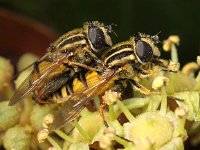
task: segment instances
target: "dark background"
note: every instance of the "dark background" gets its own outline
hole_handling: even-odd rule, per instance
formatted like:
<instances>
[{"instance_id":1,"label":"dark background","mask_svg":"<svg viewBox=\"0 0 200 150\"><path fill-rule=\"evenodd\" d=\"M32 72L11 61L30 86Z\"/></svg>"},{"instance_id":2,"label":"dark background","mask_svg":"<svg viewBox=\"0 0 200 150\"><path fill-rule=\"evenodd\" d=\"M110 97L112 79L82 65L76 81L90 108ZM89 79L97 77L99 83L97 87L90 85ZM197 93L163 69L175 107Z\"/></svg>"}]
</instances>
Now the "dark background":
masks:
<instances>
[{"instance_id":1,"label":"dark background","mask_svg":"<svg viewBox=\"0 0 200 150\"><path fill-rule=\"evenodd\" d=\"M178 48L179 58L182 65L187 62L196 60L196 56L200 54L200 0L0 0L0 7L5 8L39 21L51 28L54 29L57 34L60 35L74 28L81 27L84 22L96 20L109 24L114 23L118 25L114 29L118 36L119 37L114 37L114 43L119 41L126 40L132 35L137 32L141 32L154 35L161 31L159 35L161 41L167 38L169 35L176 34L180 36L181 42ZM161 53L166 57L170 55L163 52Z\"/></svg>"},{"instance_id":2,"label":"dark background","mask_svg":"<svg viewBox=\"0 0 200 150\"><path fill-rule=\"evenodd\" d=\"M19 13L26 15L39 21L54 29L59 35L72 29L79 27L81 27L83 22L95 20L101 21L107 24L115 23L118 27L113 27L119 37L114 38L115 43L119 41L125 40L138 31L154 35L161 31L159 35L161 40L166 38L172 34L176 34L180 36L181 40L181 44L179 48L179 58L181 63L183 64L189 61L195 60L200 51L200 0L0 0L0 6L6 8L10 9Z\"/></svg>"}]
</instances>

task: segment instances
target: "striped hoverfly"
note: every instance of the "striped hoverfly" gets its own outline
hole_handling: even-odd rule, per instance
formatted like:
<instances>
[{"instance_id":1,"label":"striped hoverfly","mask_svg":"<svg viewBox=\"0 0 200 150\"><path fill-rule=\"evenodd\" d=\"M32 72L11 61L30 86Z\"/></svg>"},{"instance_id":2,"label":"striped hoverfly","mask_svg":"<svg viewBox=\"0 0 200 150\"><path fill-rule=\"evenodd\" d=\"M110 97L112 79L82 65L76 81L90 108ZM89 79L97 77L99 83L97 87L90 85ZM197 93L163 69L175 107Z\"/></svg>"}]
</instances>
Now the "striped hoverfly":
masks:
<instances>
[{"instance_id":1,"label":"striped hoverfly","mask_svg":"<svg viewBox=\"0 0 200 150\"><path fill-rule=\"evenodd\" d=\"M150 75L150 68L144 70L144 66L153 64L159 66L164 70L171 72L176 72L168 67L169 66L164 65L162 61L159 60L160 55L160 51L156 45L158 42L158 36L152 36L139 33L138 34L126 41L117 44L108 49L109 50L102 55L102 61L107 65L103 72L99 73L95 71L86 71L88 73L80 74L81 78L72 78L70 83L66 84L48 98L59 103L63 103L58 113L55 117L54 121L50 128L51 130L55 130L72 121L76 118L87 103L95 97L93 96L98 96L108 90L115 91L119 93L122 93L127 85L128 82L130 82L134 89L146 95L151 94L151 91L140 84L133 79L138 76L146 77ZM100 110L100 114L103 120L104 117L102 113L101 115L102 110Z\"/></svg>"},{"instance_id":2,"label":"striped hoverfly","mask_svg":"<svg viewBox=\"0 0 200 150\"><path fill-rule=\"evenodd\" d=\"M13 105L21 101L23 97L33 92L33 99L40 104L53 103L47 99L46 99L50 94L56 91L61 87L66 84L69 78L73 76L82 69L96 71L101 71L93 65L91 64L98 64L104 67L104 62L97 58L96 54L102 49L109 46L112 46L112 42L111 38L109 34L112 30L110 25L106 26L102 23L95 21L93 22L86 22L83 26L83 28L73 29L75 30L70 31L63 35L54 42L50 46L47 50L47 53L41 58L33 64L33 70L29 76L25 79L16 91L10 100L8 105Z\"/></svg>"}]
</instances>

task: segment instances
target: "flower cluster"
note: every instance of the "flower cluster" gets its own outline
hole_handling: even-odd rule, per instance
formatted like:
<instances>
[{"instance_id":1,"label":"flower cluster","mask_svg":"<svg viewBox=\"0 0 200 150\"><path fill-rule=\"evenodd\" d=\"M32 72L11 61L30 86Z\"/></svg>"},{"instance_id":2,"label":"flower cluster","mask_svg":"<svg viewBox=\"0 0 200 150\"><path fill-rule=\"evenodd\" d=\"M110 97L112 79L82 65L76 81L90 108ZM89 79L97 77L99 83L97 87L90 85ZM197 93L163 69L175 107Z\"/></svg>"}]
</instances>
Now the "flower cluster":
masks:
<instances>
[{"instance_id":1,"label":"flower cluster","mask_svg":"<svg viewBox=\"0 0 200 150\"><path fill-rule=\"evenodd\" d=\"M167 51L171 51L171 61L169 65L171 71L176 69L177 73L166 72L158 70L158 68L153 68L152 75L145 79L141 79L141 84L150 88L152 92L149 96L145 96L137 91L134 91L134 97L128 99L120 100L123 96L118 93L110 91L105 92L103 99L107 105L104 111L105 119L109 127L106 127L100 116L98 111L91 112L86 107L81 113L79 119L67 125L61 129L53 131L49 131L49 127L52 122L57 111L57 104L45 105L39 105L32 101L32 97L26 97L23 103L18 104L14 106L8 106L8 101L14 91L12 87L13 67L7 59L0 57L0 134L0 144L8 150L15 149L25 150L30 149L36 150L39 149L59 150L64 149L74 150L78 149L89 150L90 148L97 149L153 150L157 149L166 150L180 150L184 149L184 143L190 135L192 144L197 145L200 141L200 134L199 130L200 126L199 119L200 121L200 71L196 77L195 73L199 71L199 55L196 62L190 62L180 69L178 65L177 45L181 42L178 36L171 36L164 41L163 49ZM16 67L20 70L35 61L37 57L31 54L24 54ZM31 69L25 69L14 82L17 88L23 80L30 74ZM99 97L94 97L94 105L99 109Z\"/></svg>"}]
</instances>

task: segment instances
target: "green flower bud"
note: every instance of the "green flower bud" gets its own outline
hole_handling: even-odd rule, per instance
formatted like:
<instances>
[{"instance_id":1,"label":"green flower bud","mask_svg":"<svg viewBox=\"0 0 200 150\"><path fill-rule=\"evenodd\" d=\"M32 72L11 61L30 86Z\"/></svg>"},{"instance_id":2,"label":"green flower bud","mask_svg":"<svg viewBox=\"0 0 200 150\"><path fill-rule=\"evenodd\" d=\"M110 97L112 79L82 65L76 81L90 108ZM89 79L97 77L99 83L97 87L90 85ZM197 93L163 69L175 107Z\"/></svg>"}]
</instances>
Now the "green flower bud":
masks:
<instances>
[{"instance_id":1,"label":"green flower bud","mask_svg":"<svg viewBox=\"0 0 200 150\"><path fill-rule=\"evenodd\" d=\"M30 142L31 136L29 132L23 127L17 126L14 127L9 129L8 129L5 134L4 141L4 147L8 150L29 150L30 148Z\"/></svg>"},{"instance_id":2,"label":"green flower bud","mask_svg":"<svg viewBox=\"0 0 200 150\"><path fill-rule=\"evenodd\" d=\"M36 104L33 108L33 109L31 113L30 120L33 128L38 131L44 128L43 125L44 119L47 114L52 114L53 112L53 108L57 105L42 105L44 106Z\"/></svg>"},{"instance_id":3,"label":"green flower bud","mask_svg":"<svg viewBox=\"0 0 200 150\"><path fill-rule=\"evenodd\" d=\"M22 55L19 60L17 64L17 68L19 72L20 71L27 67L28 66L33 63L37 60L38 60L38 57L35 55L30 53L26 53Z\"/></svg>"},{"instance_id":4,"label":"green flower bud","mask_svg":"<svg viewBox=\"0 0 200 150\"><path fill-rule=\"evenodd\" d=\"M95 138L94 137L99 131L102 126L103 126L104 128L103 123L99 114L99 112L92 112L94 113L89 112L86 108L81 114L83 114L80 116L82 116L79 121L80 122L78 122L80 126L84 129L90 138L91 139ZM74 140L75 138L75 140L80 142L84 142L88 143L88 139L84 138L77 129L76 127L73 131L72 136Z\"/></svg>"},{"instance_id":5,"label":"green flower bud","mask_svg":"<svg viewBox=\"0 0 200 150\"><path fill-rule=\"evenodd\" d=\"M130 140L134 142L135 144L138 143L137 141L139 141L144 138L148 139L147 142L150 141L152 141L149 145L152 143L155 148L158 148L167 143L172 139L173 135L174 128L172 122L166 117L161 115L157 112L147 112L149 113L145 113L137 117L134 121L127 123L124 124L124 126L125 138ZM146 147L147 143L143 146ZM140 143L144 143L145 142L138 142ZM142 145L138 146L141 147L142 147Z\"/></svg>"},{"instance_id":6,"label":"green flower bud","mask_svg":"<svg viewBox=\"0 0 200 150\"><path fill-rule=\"evenodd\" d=\"M23 81L30 75L31 71L30 70L26 70L20 73L20 74L14 82L15 84L16 89L20 86Z\"/></svg>"},{"instance_id":7,"label":"green flower bud","mask_svg":"<svg viewBox=\"0 0 200 150\"><path fill-rule=\"evenodd\" d=\"M19 110L18 105L17 105L10 107L12 106L8 106L8 102L4 101L5 102L0 102L0 123L1 121L0 126L0 131L4 131L13 126L19 121L20 115L20 108Z\"/></svg>"},{"instance_id":8,"label":"green flower bud","mask_svg":"<svg viewBox=\"0 0 200 150\"><path fill-rule=\"evenodd\" d=\"M71 144L68 149L69 150L89 150L89 146L86 144L82 143L79 143L75 144Z\"/></svg>"},{"instance_id":9,"label":"green flower bud","mask_svg":"<svg viewBox=\"0 0 200 150\"><path fill-rule=\"evenodd\" d=\"M4 91L4 90L8 85L12 78L14 70L12 65L11 64L9 60L2 57L0 57L0 91Z\"/></svg>"},{"instance_id":10,"label":"green flower bud","mask_svg":"<svg viewBox=\"0 0 200 150\"><path fill-rule=\"evenodd\" d=\"M184 148L184 146L182 138L178 137L176 138L175 138L172 140L167 144L160 148L159 150L183 150Z\"/></svg>"}]
</instances>

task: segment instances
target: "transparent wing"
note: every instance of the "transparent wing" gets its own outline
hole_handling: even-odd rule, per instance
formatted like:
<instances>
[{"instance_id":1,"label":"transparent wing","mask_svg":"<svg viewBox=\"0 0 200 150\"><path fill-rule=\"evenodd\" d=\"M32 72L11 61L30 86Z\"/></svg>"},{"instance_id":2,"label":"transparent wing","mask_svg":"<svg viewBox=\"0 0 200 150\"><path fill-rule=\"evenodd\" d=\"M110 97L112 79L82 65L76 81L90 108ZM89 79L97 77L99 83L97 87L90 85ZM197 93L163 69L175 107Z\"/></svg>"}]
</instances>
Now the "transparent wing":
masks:
<instances>
[{"instance_id":1,"label":"transparent wing","mask_svg":"<svg viewBox=\"0 0 200 150\"><path fill-rule=\"evenodd\" d=\"M103 86L112 79L115 74L114 72L110 72L110 73L105 76L107 77L102 78L102 79L99 83L94 86L89 88L81 93L72 95L71 97L66 99L66 101L61 108L58 113L55 117L55 119L53 123L50 127L50 130L55 130L74 120L79 114L87 103L88 101L92 100L95 95L99 92L102 87ZM63 101L62 98L61 101Z\"/></svg>"},{"instance_id":2,"label":"transparent wing","mask_svg":"<svg viewBox=\"0 0 200 150\"><path fill-rule=\"evenodd\" d=\"M44 81L47 76L64 62L64 61L70 56L62 54L64 55L61 55L57 58L55 62L53 62L49 67L48 65L48 69L43 73L32 83L30 83L30 76L27 77L22 83L11 98L9 102L10 107L11 106L14 105L20 101L21 101L21 99L25 96L29 94L35 89L36 89L39 84Z\"/></svg>"},{"instance_id":3,"label":"transparent wing","mask_svg":"<svg viewBox=\"0 0 200 150\"><path fill-rule=\"evenodd\" d=\"M42 89L39 90L35 98L35 100L37 100L42 99L47 91L51 93L55 92L57 90L61 87L65 85L69 79L69 77L64 77L66 76L62 77L61 75L61 77L53 81L50 81L50 83L42 88ZM48 96L47 94L46 96Z\"/></svg>"},{"instance_id":4,"label":"transparent wing","mask_svg":"<svg viewBox=\"0 0 200 150\"><path fill-rule=\"evenodd\" d=\"M26 92L29 88L29 84L30 76L28 76L21 84L18 88L17 90L11 98L8 105L10 106L14 105L22 100L22 99L26 94L25 90Z\"/></svg>"},{"instance_id":5,"label":"transparent wing","mask_svg":"<svg viewBox=\"0 0 200 150\"><path fill-rule=\"evenodd\" d=\"M39 58L40 59L30 64L15 74L13 78L14 80L18 75L19 77L19 73L20 74L24 71L33 66L36 62L40 62L44 60L44 58L46 58L49 54L50 53L46 53L43 57Z\"/></svg>"}]
</instances>

